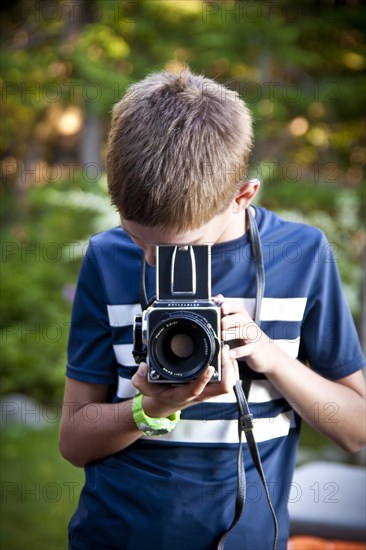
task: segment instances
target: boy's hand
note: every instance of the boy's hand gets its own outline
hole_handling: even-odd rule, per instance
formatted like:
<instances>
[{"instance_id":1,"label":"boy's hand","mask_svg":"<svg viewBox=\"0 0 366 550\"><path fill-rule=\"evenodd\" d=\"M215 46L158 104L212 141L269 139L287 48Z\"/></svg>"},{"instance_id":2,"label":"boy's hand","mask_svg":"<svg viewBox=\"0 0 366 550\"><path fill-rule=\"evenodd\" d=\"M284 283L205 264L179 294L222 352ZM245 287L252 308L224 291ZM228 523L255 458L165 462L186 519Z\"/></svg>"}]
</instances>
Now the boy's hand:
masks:
<instances>
[{"instance_id":1,"label":"boy's hand","mask_svg":"<svg viewBox=\"0 0 366 550\"><path fill-rule=\"evenodd\" d=\"M169 416L175 412L206 400L232 391L234 385L239 377L238 366L237 361L229 357L229 346L224 346L222 353L222 378L221 382L208 384L215 369L211 365L203 372L199 378L185 384L174 385L166 384L152 384L147 381L147 367L146 363L141 363L138 370L132 379L133 385L144 395L143 404L143 408L147 415L156 418Z\"/></svg>"},{"instance_id":2,"label":"boy's hand","mask_svg":"<svg viewBox=\"0 0 366 550\"><path fill-rule=\"evenodd\" d=\"M223 296L220 295L215 298L222 302L221 310L222 314L221 326L222 330L222 337L225 342L231 342L230 358L245 358L250 368L257 372L264 373L268 373L272 371L276 362L276 354L282 352L259 327L253 320L239 301L227 299L225 302Z\"/></svg>"}]
</instances>

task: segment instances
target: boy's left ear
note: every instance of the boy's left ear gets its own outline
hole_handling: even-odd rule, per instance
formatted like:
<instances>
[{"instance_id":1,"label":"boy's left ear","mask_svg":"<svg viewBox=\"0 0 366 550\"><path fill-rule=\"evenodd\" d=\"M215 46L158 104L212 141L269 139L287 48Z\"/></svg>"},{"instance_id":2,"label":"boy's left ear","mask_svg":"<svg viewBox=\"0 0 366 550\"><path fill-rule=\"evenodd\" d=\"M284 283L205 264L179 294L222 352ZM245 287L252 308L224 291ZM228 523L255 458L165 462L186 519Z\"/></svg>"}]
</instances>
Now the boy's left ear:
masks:
<instances>
[{"instance_id":1,"label":"boy's left ear","mask_svg":"<svg viewBox=\"0 0 366 550\"><path fill-rule=\"evenodd\" d=\"M260 179L250 179L243 183L240 188L238 193L234 201L235 211L240 211L246 209L250 205L257 193L260 187Z\"/></svg>"}]
</instances>

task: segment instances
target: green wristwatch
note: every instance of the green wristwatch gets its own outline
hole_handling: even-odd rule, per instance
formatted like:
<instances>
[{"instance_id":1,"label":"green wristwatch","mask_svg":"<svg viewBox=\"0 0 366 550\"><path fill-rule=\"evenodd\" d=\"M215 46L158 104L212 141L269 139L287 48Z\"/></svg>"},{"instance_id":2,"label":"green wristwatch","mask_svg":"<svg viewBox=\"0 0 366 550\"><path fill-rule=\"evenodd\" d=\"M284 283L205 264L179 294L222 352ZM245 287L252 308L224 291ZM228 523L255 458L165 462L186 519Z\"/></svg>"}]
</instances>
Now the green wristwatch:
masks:
<instances>
[{"instance_id":1,"label":"green wristwatch","mask_svg":"<svg viewBox=\"0 0 366 550\"><path fill-rule=\"evenodd\" d=\"M139 430L143 431L145 435L152 436L162 435L170 432L174 429L180 418L180 410L166 418L153 418L146 415L142 405L143 394L137 394L133 399L132 406L133 418Z\"/></svg>"}]
</instances>

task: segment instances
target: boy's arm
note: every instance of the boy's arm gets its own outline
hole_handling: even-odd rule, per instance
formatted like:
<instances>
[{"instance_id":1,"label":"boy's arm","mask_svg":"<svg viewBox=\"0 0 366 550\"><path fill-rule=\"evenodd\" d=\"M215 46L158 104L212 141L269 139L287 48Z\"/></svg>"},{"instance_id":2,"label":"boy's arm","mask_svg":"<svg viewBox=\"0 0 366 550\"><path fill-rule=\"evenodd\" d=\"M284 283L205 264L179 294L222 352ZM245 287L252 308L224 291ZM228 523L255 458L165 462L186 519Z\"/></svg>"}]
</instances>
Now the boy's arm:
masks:
<instances>
[{"instance_id":1,"label":"boy's arm","mask_svg":"<svg viewBox=\"0 0 366 550\"><path fill-rule=\"evenodd\" d=\"M76 466L83 467L89 462L108 456L122 449L137 440L143 434L137 428L132 416L131 400L115 404L107 403L108 385L104 384L96 384L79 381L68 377L66 381L59 437L59 446L62 456Z\"/></svg>"},{"instance_id":2,"label":"boy's arm","mask_svg":"<svg viewBox=\"0 0 366 550\"><path fill-rule=\"evenodd\" d=\"M366 428L365 424L366 414L365 383L363 378L362 371L358 371L344 378L334 381L327 380L298 361L288 357L286 353L280 350L273 353L273 360L278 362L273 364L273 370L268 372L267 377L277 388L291 404L296 412L303 417L305 421L349 452L355 452L361 449L366 443Z\"/></svg>"},{"instance_id":3,"label":"boy's arm","mask_svg":"<svg viewBox=\"0 0 366 550\"><path fill-rule=\"evenodd\" d=\"M108 385L102 384L95 384L78 381L68 377L66 383L64 401L59 439L59 445L62 456L76 466L82 467L90 462L101 459L123 450L140 438L143 434L136 426L132 413L132 399L117 403L106 403L108 390ZM222 374L222 382L215 384L208 384L213 372L213 367L208 367L199 378L189 383L175 386L151 384L146 381L146 365L142 364L134 376L132 381L144 396L143 405L145 412L152 417L166 417L177 411L215 396L230 392L239 376L236 362L230 360L227 346L223 349Z\"/></svg>"},{"instance_id":4,"label":"boy's arm","mask_svg":"<svg viewBox=\"0 0 366 550\"><path fill-rule=\"evenodd\" d=\"M253 321L245 310L237 303L230 301L224 303L222 307L223 316L223 330L227 331L228 339L235 338L234 331L244 327L253 327L253 341L250 340L249 330L242 330L241 334L245 334L249 337L243 340L243 345L231 351L231 357L245 358L250 368L256 372L265 374L268 379L280 392L300 416L314 428L330 438L346 450L356 452L366 444L366 396L364 379L361 370L335 381L324 378L297 360L292 358L275 344L259 327L254 327Z\"/></svg>"}]
</instances>

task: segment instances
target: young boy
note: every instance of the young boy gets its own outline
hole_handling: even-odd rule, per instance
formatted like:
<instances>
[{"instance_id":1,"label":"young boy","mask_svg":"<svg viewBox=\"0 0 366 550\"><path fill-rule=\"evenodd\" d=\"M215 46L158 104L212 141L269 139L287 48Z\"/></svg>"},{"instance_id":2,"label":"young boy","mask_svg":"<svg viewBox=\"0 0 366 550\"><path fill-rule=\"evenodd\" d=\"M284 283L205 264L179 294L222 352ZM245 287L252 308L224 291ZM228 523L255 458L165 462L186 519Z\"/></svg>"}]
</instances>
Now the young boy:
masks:
<instances>
[{"instance_id":1,"label":"young boy","mask_svg":"<svg viewBox=\"0 0 366 550\"><path fill-rule=\"evenodd\" d=\"M365 392L362 371L364 359L328 243L321 231L303 224L289 223L263 208L251 206L260 183L244 179L252 144L251 114L236 93L214 82L185 70L181 74L157 73L142 80L115 106L108 148L108 180L110 195L121 216L121 226L93 237L82 266L73 308L64 407L60 435L60 448L63 456L76 466L85 467L86 481L78 507L70 523L70 550L112 549L125 550L212 550L233 521L237 478L237 407L232 387L249 365L253 378L249 399L259 451L279 526L279 549L286 548L289 529L287 502L295 460L301 418L348 450L355 451L365 444ZM237 340L234 349L222 348L222 382L209 383L213 370L211 365L194 381L178 385L149 383L144 362L138 369L132 355L134 313L141 312L139 289L141 258L145 255L148 298L154 298L156 244L206 244L211 243L212 291L223 303L221 307L223 337L225 341ZM241 519L227 539L225 549L271 549L275 532L263 488L244 442L243 448L247 485L246 503ZM256 271L248 234L248 208L255 218L263 250L265 285L260 328L253 321L256 292ZM170 433L154 436L139 419L141 415L149 423L169 424Z\"/></svg>"}]
</instances>

